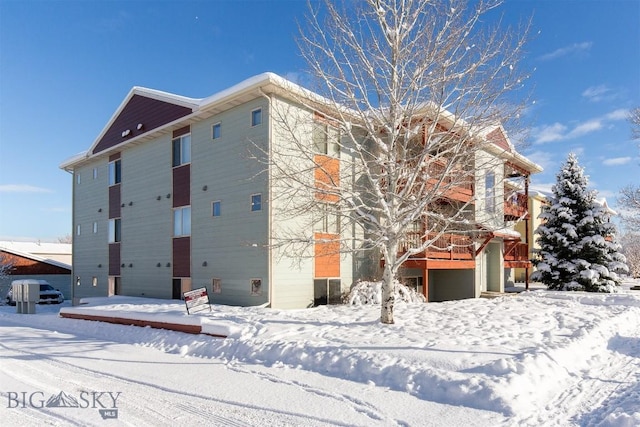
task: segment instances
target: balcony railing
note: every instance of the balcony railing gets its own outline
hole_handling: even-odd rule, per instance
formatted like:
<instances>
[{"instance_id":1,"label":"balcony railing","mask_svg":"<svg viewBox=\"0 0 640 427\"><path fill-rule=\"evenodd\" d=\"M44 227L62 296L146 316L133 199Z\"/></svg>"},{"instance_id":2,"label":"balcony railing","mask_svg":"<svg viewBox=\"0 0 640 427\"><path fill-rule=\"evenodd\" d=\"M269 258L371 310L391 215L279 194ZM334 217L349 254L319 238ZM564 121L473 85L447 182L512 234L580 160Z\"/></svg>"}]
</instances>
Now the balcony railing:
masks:
<instances>
[{"instance_id":1,"label":"balcony railing","mask_svg":"<svg viewBox=\"0 0 640 427\"><path fill-rule=\"evenodd\" d=\"M443 234L431 243L430 247L420 255L430 259L455 260L466 260L473 259L473 241L469 236L453 234ZM405 252L412 248L416 248L423 244L423 237L421 232L412 232L407 234L406 238L401 242L400 247L401 252ZM431 241L437 234L431 234L428 236Z\"/></svg>"},{"instance_id":2,"label":"balcony railing","mask_svg":"<svg viewBox=\"0 0 640 427\"><path fill-rule=\"evenodd\" d=\"M447 173L447 168L444 162L431 160L428 168L429 180L435 184L442 176L443 178L440 185L445 188L449 187L446 193L447 196L457 199L461 197L465 200L473 196L474 190L473 176L462 170L456 171L449 170Z\"/></svg>"},{"instance_id":3,"label":"balcony railing","mask_svg":"<svg viewBox=\"0 0 640 427\"><path fill-rule=\"evenodd\" d=\"M505 264L509 266L518 268L519 267L525 268L530 266L529 253L529 247L527 243L519 242L511 241L513 242L505 242L505 251L504 258Z\"/></svg>"},{"instance_id":4,"label":"balcony railing","mask_svg":"<svg viewBox=\"0 0 640 427\"><path fill-rule=\"evenodd\" d=\"M504 205L504 215L509 217L520 218L526 215L528 209L527 198L524 194L514 193L505 198Z\"/></svg>"}]
</instances>

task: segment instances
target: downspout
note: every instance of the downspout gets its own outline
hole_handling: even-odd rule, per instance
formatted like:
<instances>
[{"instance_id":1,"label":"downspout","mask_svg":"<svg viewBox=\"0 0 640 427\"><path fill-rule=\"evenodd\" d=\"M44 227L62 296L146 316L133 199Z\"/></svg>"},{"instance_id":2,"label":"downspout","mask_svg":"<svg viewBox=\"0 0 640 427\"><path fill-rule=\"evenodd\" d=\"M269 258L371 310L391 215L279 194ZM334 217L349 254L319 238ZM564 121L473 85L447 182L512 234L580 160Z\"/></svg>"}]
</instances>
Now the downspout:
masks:
<instances>
[{"instance_id":1,"label":"downspout","mask_svg":"<svg viewBox=\"0 0 640 427\"><path fill-rule=\"evenodd\" d=\"M272 194L272 169L271 165L272 157L272 106L272 100L271 96L266 94L260 87L258 90L261 96L265 97L268 102L268 151L267 174L267 183L268 187L267 192L268 201L267 208L268 217L267 220L267 257L268 263L267 267L268 287L268 300L266 306L271 308L273 297L273 273L272 265L273 261L272 246Z\"/></svg>"}]
</instances>

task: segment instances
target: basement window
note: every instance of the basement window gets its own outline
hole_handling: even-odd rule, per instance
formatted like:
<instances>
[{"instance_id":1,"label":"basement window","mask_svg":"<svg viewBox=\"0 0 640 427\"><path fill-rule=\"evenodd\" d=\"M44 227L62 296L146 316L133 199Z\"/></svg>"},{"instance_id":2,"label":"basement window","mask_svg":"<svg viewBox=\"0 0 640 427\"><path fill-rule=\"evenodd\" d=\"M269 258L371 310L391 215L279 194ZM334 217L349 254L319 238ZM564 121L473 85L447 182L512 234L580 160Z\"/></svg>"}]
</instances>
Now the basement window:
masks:
<instances>
[{"instance_id":1,"label":"basement window","mask_svg":"<svg viewBox=\"0 0 640 427\"><path fill-rule=\"evenodd\" d=\"M255 296L259 296L262 295L261 283L261 279L251 279L250 283L251 285L251 295Z\"/></svg>"}]
</instances>

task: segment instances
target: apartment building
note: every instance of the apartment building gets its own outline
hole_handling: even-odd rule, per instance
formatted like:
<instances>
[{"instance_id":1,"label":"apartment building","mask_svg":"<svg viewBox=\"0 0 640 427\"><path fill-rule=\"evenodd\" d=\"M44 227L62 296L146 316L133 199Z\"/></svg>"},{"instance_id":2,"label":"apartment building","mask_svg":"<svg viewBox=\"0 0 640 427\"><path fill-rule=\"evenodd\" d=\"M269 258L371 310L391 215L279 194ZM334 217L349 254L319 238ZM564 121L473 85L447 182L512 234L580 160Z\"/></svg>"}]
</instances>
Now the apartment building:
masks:
<instances>
[{"instance_id":1,"label":"apartment building","mask_svg":"<svg viewBox=\"0 0 640 427\"><path fill-rule=\"evenodd\" d=\"M515 230L516 225L524 230L530 229L529 186L531 174L541 172L542 168L517 152L500 125L481 135L488 143L475 153L475 159L467 168L473 171L467 180L458 180L443 197L447 203L456 203L470 206L467 218L471 228L465 233L446 233L437 238L432 246L425 251L410 257L404 264L400 274L400 280L424 295L428 301L440 301L479 297L484 292L503 293L514 269L531 269L529 247L532 243L531 234ZM422 229L417 229L415 234L423 239L431 237ZM409 235L404 249L409 250L412 239Z\"/></svg>"},{"instance_id":2,"label":"apartment building","mask_svg":"<svg viewBox=\"0 0 640 427\"><path fill-rule=\"evenodd\" d=\"M292 215L284 187L273 185L275 172L269 165L269 153L276 148L295 149L287 135L274 125L276 110L280 121L308 124L300 133L308 136L319 152L308 161L310 169L322 163L324 173L312 175L318 189L339 178L349 150L339 151L326 139L331 133L331 121L312 104L323 104L320 97L272 73L264 73L207 98L195 99L139 87L131 90L88 150L64 162L60 167L73 174L73 294L75 298L121 294L159 298L179 298L187 290L206 287L215 303L239 305L266 305L276 308L298 308L336 301L357 279L374 276L377 260L367 265L350 253L338 253L336 240L349 241L348 227L335 227L331 210L331 195L319 191L311 197L322 198L327 207L320 221L314 220L310 243L302 257L294 257L274 243L274 236L310 226L305 215ZM447 196L474 205L470 219L478 223L479 231L472 236L445 235L442 239L458 240L451 251L428 251L407 261L400 277L433 301L480 296L481 291L504 291L505 271L528 263L527 238L509 228L515 222L528 220L526 200L511 200L504 177L522 178L527 186L530 174L542 169L516 152L501 126L484 136L492 142L485 151L476 153L478 164L486 163L482 156L499 160L493 170L479 170L467 186L456 188ZM491 201L491 220L482 220L487 212L486 199ZM267 161L259 161L257 153L266 154ZM311 102L300 103L301 96Z\"/></svg>"}]
</instances>

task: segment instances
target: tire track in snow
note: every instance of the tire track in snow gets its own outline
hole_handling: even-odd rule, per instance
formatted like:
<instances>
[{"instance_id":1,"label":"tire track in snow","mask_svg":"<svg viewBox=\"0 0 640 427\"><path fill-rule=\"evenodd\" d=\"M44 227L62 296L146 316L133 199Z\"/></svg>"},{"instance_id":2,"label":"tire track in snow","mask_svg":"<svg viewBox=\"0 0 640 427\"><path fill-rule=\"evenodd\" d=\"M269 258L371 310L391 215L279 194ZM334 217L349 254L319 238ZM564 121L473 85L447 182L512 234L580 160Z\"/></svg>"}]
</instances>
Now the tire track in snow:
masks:
<instances>
[{"instance_id":1,"label":"tire track in snow","mask_svg":"<svg viewBox=\"0 0 640 427\"><path fill-rule=\"evenodd\" d=\"M329 391L295 380L286 380L274 375L256 370L242 368L233 364L229 364L228 368L237 372L250 373L272 382L277 383L295 386L306 392L314 395L336 400L342 403L346 403L350 405L354 411L365 415L370 418L375 422L379 422L384 421L388 423L392 422L396 425L403 425L398 420L390 420L381 414L375 406L369 403L345 394L333 391Z\"/></svg>"},{"instance_id":2,"label":"tire track in snow","mask_svg":"<svg viewBox=\"0 0 640 427\"><path fill-rule=\"evenodd\" d=\"M253 404L241 403L193 392L189 392L145 381L80 366L54 358L67 356L62 351L60 356L43 355L31 351L12 349L0 343L1 349L14 353L12 372L23 372L24 376L17 373L16 378L23 382L52 389L51 384L56 384L54 392L65 390L65 385L74 386L81 384L94 384L98 378L103 389L122 391L123 404L119 407L119 419L129 425L137 426L175 426L177 419L182 424L210 426L212 417L217 420L216 425L263 426L267 418L270 425L324 425L328 424L341 425L330 418L320 418L283 410L275 411L271 408ZM153 396L154 402L153 409L149 409L150 401L144 396ZM73 422L78 425L91 425L85 420ZM50 373L54 371L62 371L67 374L58 376ZM237 418L225 416L228 412L236 412ZM196 405L210 410L197 411L193 409ZM189 407L182 404L185 399L189 399ZM36 361L46 366L36 366ZM48 380L36 379L34 375L39 378L48 378ZM3 362L3 372L6 367ZM140 388L146 389L143 393Z\"/></svg>"},{"instance_id":3,"label":"tire track in snow","mask_svg":"<svg viewBox=\"0 0 640 427\"><path fill-rule=\"evenodd\" d=\"M608 345L617 338L613 338L606 342L602 342L599 348L592 353L586 367L578 372L569 372L562 390L555 395L544 397L547 403L543 410L524 418L515 420L517 426L579 426L584 427L598 425L611 411L599 415L596 419L592 416L584 420L579 420L595 408L601 408L604 401L613 400L618 396L625 394L627 390L640 388L639 377L635 374L640 371L640 352L630 355L622 353ZM640 336L640 327L634 322L637 316L630 312L625 316L620 316L615 323L624 331L626 335L634 337ZM577 358L585 357L585 354L576 354ZM636 369L629 369L629 365L634 366Z\"/></svg>"},{"instance_id":4,"label":"tire track in snow","mask_svg":"<svg viewBox=\"0 0 640 427\"><path fill-rule=\"evenodd\" d=\"M103 375L99 372L84 369L70 363L46 357L35 358L39 355L29 351L10 349L5 345L0 343L3 353L7 350L14 353L13 357L4 357L2 369L4 374L32 388L27 392L43 392L48 397L61 391L76 396L81 392L102 391L122 391L118 405L119 420L124 416L127 424L134 425L162 425L166 418L161 416L156 411L148 409L149 401L131 390L124 390L120 381L114 384L108 376ZM97 410L83 409L81 414L77 414L78 410L72 415L80 415L73 418L60 416L67 408L54 410L47 408L32 408L27 404L26 408L41 414L46 423L51 423L52 419L61 418L66 424L82 426L92 425L86 416L93 416L101 422L103 418L95 417ZM86 385L91 384L91 391Z\"/></svg>"}]
</instances>

